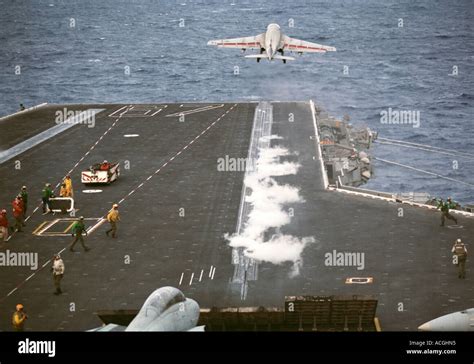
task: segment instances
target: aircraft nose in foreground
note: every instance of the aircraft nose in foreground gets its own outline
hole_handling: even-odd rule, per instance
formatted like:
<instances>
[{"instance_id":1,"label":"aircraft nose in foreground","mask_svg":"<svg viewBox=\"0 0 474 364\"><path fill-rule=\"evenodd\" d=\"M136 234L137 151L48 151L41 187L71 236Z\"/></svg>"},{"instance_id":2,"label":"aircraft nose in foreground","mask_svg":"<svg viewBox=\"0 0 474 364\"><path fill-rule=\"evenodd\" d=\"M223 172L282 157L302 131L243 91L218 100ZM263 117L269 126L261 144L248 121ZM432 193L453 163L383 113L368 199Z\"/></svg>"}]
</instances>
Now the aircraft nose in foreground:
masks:
<instances>
[{"instance_id":1,"label":"aircraft nose in foreground","mask_svg":"<svg viewBox=\"0 0 474 364\"><path fill-rule=\"evenodd\" d=\"M417 330L424 331L474 331L474 307L466 310L452 313L434 319L419 326Z\"/></svg>"}]
</instances>

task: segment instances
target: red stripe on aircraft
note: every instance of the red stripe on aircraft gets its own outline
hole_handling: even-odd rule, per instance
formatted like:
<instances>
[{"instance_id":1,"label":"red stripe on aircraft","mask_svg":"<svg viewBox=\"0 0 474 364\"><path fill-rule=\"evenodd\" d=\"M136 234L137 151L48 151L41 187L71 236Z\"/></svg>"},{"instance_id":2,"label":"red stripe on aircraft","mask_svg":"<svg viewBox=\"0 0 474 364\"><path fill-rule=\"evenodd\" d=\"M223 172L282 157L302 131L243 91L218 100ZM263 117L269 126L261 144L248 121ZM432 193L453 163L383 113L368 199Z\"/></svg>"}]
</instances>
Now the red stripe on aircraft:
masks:
<instances>
[{"instance_id":1,"label":"red stripe on aircraft","mask_svg":"<svg viewBox=\"0 0 474 364\"><path fill-rule=\"evenodd\" d=\"M297 48L308 49L317 50L326 51L326 49L316 47L312 47L299 45L294 45L286 44L283 46L291 48Z\"/></svg>"},{"instance_id":2,"label":"red stripe on aircraft","mask_svg":"<svg viewBox=\"0 0 474 364\"><path fill-rule=\"evenodd\" d=\"M218 45L239 45L239 46L241 45L246 46L244 45L250 46L255 45L253 46L260 44L258 43L225 43L223 42Z\"/></svg>"}]
</instances>

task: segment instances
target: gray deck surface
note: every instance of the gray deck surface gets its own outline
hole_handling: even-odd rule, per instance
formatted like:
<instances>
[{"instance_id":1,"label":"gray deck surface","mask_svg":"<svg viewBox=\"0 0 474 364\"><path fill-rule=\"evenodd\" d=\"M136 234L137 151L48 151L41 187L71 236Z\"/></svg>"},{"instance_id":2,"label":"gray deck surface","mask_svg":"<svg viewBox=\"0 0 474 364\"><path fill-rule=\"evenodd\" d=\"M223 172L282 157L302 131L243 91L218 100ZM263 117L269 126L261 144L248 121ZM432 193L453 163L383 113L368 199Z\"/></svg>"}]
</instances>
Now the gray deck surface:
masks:
<instances>
[{"instance_id":1,"label":"gray deck surface","mask_svg":"<svg viewBox=\"0 0 474 364\"><path fill-rule=\"evenodd\" d=\"M127 105L52 105L5 120L0 124L2 131L0 147L6 149L54 125L54 111L65 106L72 109L105 108L96 118L96 127L75 126L0 166L0 207L10 209L10 202L23 184L28 185L30 193L29 215L38 203L44 182L55 184L95 145L72 172L78 215L100 217L106 214L111 204L125 198L120 207L121 218L117 240L105 237L106 225L101 226L85 240L92 250L85 254L78 245L74 254L66 250L62 255L67 268L62 284L64 295L55 296L49 265L25 282L33 272L27 267L0 267L0 330L10 330L11 315L17 302L23 303L29 316L27 330L85 330L101 325L94 311L106 309L137 309L157 287L170 285L181 289L186 296L196 299L202 307L222 306L283 306L284 295L339 295L370 294L379 300L377 315L384 330L415 330L420 324L440 315L474 306L471 260L467 262L467 279L459 280L451 260L450 249L455 238L462 237L468 244L474 233L473 218L460 217L461 229L440 228L438 213L404 205L404 217L397 216L400 205L323 190L317 149L313 140L314 130L309 103L296 103L273 103L273 122L272 133L284 137L271 143L281 144L298 153L298 161L302 166L296 175L280 177L276 180L299 187L305 202L294 206L295 216L282 230L299 237L314 236L318 241L304 249L302 274L295 278L289 278L289 265L260 264L258 280L250 283L246 301L242 301L239 293L229 283L233 273L231 252L222 235L235 232L243 181L243 172L218 172L217 159L227 155L237 158L247 157L256 103L227 103L220 107L186 115L184 122L166 115L203 107L207 104L135 105L135 110L163 109L152 117L140 117L126 113L117 121L118 113L108 116ZM24 232L15 234L8 243L1 245L0 251L38 252L40 266L71 242L71 237L33 236L32 231L42 223L59 216L43 215L39 209L28 221ZM102 193L86 195L80 181L80 171L104 159L121 162L122 174L117 182L100 188ZM360 271L353 267L328 267L324 265L324 254L334 249L341 252L365 252L365 269ZM374 283L365 285L345 284L346 277L373 277ZM212 265L216 269L214 279L208 277ZM288 123L288 113L294 113L294 123ZM125 138L123 134L140 134L135 138ZM21 169L15 169L15 160L21 160ZM184 208L185 217L179 217L180 208ZM123 168L126 161L130 162L130 169ZM398 310L400 302L404 307L403 313ZM124 264L128 255L132 262Z\"/></svg>"}]
</instances>

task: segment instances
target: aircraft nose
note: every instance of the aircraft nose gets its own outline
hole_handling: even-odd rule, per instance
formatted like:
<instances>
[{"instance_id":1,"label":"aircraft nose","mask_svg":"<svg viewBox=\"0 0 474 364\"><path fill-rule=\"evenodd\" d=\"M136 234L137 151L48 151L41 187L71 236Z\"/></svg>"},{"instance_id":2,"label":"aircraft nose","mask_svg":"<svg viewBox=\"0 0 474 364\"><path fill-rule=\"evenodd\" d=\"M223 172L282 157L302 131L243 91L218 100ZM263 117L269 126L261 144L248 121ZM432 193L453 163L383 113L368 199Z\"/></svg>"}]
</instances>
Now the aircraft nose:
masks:
<instances>
[{"instance_id":1,"label":"aircraft nose","mask_svg":"<svg viewBox=\"0 0 474 364\"><path fill-rule=\"evenodd\" d=\"M431 327L430 323L426 323L422 324L422 325L418 327L418 330L423 331L431 331Z\"/></svg>"}]
</instances>

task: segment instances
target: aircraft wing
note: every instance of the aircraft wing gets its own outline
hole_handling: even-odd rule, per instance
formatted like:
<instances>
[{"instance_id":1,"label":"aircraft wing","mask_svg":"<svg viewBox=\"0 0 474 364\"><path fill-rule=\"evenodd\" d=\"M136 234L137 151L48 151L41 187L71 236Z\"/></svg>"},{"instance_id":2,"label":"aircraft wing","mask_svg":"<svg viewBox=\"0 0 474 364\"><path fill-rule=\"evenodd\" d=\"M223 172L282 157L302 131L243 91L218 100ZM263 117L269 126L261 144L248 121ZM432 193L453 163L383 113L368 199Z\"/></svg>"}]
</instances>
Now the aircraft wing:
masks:
<instances>
[{"instance_id":1,"label":"aircraft wing","mask_svg":"<svg viewBox=\"0 0 474 364\"><path fill-rule=\"evenodd\" d=\"M265 32L256 36L245 37L228 39L210 40L207 44L216 46L220 48L228 48L251 49L259 49L264 47Z\"/></svg>"},{"instance_id":2,"label":"aircraft wing","mask_svg":"<svg viewBox=\"0 0 474 364\"><path fill-rule=\"evenodd\" d=\"M336 51L336 47L327 46L319 44L301 40L294 38L289 37L285 35L282 40L283 44L282 48L289 51L298 52L315 52L324 53L328 51Z\"/></svg>"}]
</instances>

